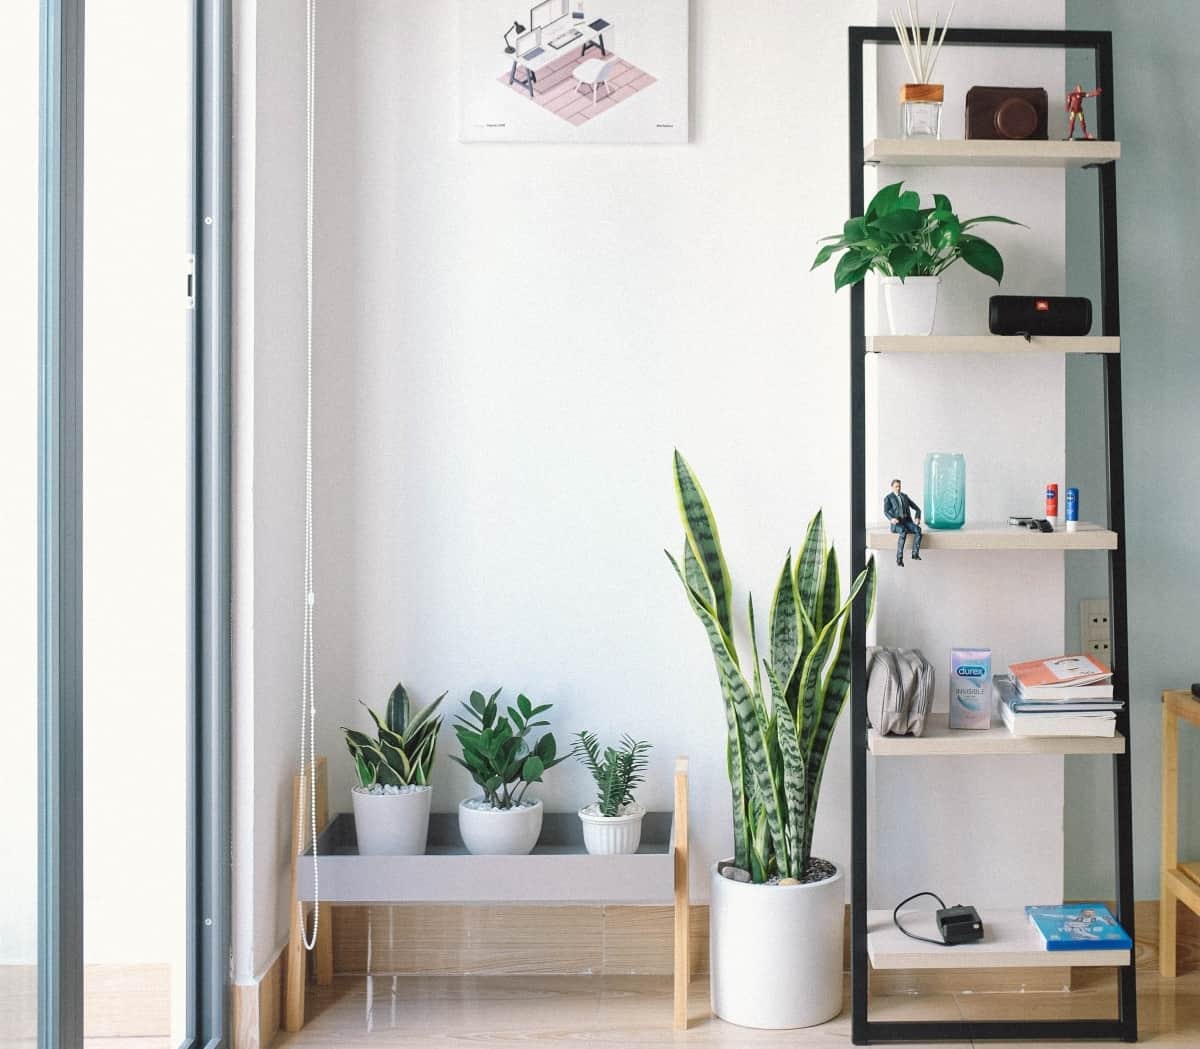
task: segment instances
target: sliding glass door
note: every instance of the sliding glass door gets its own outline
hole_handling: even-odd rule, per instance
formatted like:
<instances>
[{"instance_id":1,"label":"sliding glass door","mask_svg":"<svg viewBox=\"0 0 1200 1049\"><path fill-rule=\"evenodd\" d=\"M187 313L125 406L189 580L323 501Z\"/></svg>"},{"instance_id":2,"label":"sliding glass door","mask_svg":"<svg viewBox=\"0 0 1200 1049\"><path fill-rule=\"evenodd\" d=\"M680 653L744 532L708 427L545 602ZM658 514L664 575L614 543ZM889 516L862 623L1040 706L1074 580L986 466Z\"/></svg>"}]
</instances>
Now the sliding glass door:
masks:
<instances>
[{"instance_id":1,"label":"sliding glass door","mask_svg":"<svg viewBox=\"0 0 1200 1049\"><path fill-rule=\"evenodd\" d=\"M0 411L5 509L0 515L0 622L7 715L0 754L16 807L16 849L0 849L0 1045L64 1047L136 1044L151 1049L225 1045L228 952L229 456L229 0L138 0L84 4L82 0L16 0L0 7L0 130L10 150L0 174L4 191Z\"/></svg>"},{"instance_id":2,"label":"sliding glass door","mask_svg":"<svg viewBox=\"0 0 1200 1049\"><path fill-rule=\"evenodd\" d=\"M134 1038L148 1049L174 1049L184 1036L187 856L186 581L188 333L185 261L189 252L191 45L190 4L157 0L86 4L85 30L83 209L83 502L83 833L84 1045Z\"/></svg>"}]
</instances>

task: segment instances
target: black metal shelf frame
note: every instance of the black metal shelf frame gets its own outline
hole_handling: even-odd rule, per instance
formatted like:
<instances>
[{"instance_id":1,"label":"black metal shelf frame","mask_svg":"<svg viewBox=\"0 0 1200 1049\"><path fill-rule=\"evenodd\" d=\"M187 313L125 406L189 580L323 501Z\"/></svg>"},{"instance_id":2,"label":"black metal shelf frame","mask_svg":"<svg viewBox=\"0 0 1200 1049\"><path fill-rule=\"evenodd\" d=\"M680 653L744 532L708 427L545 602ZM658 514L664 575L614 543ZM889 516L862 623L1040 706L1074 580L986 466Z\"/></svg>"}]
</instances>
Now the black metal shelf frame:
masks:
<instances>
[{"instance_id":1,"label":"black metal shelf frame","mask_svg":"<svg viewBox=\"0 0 1200 1049\"><path fill-rule=\"evenodd\" d=\"M992 1039L1102 1039L1137 1040L1135 960L1118 969L1118 1017L1095 1019L976 1021L870 1021L868 1014L869 966L867 947L867 744L865 596L860 595L854 609L851 639L854 670L852 692L852 941L851 964L852 1036L855 1045L910 1041ZM1110 621L1113 629L1114 689L1130 697L1129 682L1120 354L1104 354L1103 358L1108 472L1108 527L1120 536L1118 548L1109 552ZM1097 138L1115 140L1112 33L998 29L952 29L946 33L946 44L1092 50L1097 66ZM865 308L863 284L851 288L850 374L851 408L851 578L865 567L867 553L865 431ZM1112 756L1116 855L1115 860L1117 917L1132 939L1134 928L1129 702L1117 716L1117 729L1127 738L1124 752ZM862 215L864 207L864 50L867 44L899 45L891 27L849 27L849 157L850 215ZM1101 335L1120 335L1117 247L1116 166L1111 162L1097 165L1101 240Z\"/></svg>"}]
</instances>

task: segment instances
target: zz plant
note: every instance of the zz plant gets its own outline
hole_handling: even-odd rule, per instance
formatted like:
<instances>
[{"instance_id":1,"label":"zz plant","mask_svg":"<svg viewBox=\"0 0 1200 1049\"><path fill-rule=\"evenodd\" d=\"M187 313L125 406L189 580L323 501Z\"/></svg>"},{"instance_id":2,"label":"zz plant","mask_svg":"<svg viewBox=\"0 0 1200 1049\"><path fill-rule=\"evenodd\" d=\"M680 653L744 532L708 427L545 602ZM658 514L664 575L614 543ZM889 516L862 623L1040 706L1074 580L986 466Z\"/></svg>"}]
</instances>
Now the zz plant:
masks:
<instances>
[{"instance_id":1,"label":"zz plant","mask_svg":"<svg viewBox=\"0 0 1200 1049\"><path fill-rule=\"evenodd\" d=\"M839 252L843 252L834 272L835 290L860 282L870 270L889 277L937 276L959 259L1000 284L1004 270L1003 260L994 245L968 230L984 223L1022 224L1001 216L989 215L962 220L954 212L948 196L933 193L933 207L921 208L917 191L902 191L902 181L883 187L874 195L863 216L846 220L841 234L825 237L811 268L822 265Z\"/></svg>"},{"instance_id":2,"label":"zz plant","mask_svg":"<svg viewBox=\"0 0 1200 1049\"><path fill-rule=\"evenodd\" d=\"M552 708L550 703L536 706L523 694L517 696L516 706L507 706L507 717L500 716L497 700L502 690L498 689L487 699L479 691L472 691L469 702L463 703L466 713L458 715L454 729L462 749L462 757L452 756L453 760L465 768L482 791L484 799L494 809L510 809L520 805L530 784L541 781L544 772L564 761L569 755L556 756L557 744L552 733L547 732L531 744L529 740L533 729L549 725L548 721L534 719Z\"/></svg>"},{"instance_id":3,"label":"zz plant","mask_svg":"<svg viewBox=\"0 0 1200 1049\"><path fill-rule=\"evenodd\" d=\"M582 729L576 736L577 742L573 752L592 774L597 788L596 806L601 816L614 817L621 815L622 807L635 803L634 790L644 782L644 776L648 763L646 755L651 748L649 742L633 740L628 734L622 737L617 748L607 746L602 753L597 735Z\"/></svg>"},{"instance_id":4,"label":"zz plant","mask_svg":"<svg viewBox=\"0 0 1200 1049\"><path fill-rule=\"evenodd\" d=\"M438 735L443 719L435 714L446 693L415 714L411 714L409 695L401 682L391 692L383 718L363 702L375 723L378 734L377 738L342 725L349 751L354 759L361 787L427 785L436 750Z\"/></svg>"},{"instance_id":5,"label":"zz plant","mask_svg":"<svg viewBox=\"0 0 1200 1049\"><path fill-rule=\"evenodd\" d=\"M682 565L667 551L689 602L708 635L723 694L727 725L727 761L731 788L735 843L734 862L759 883L774 877L802 879L808 868L819 793L831 738L851 682L851 658L847 626L853 602L864 589L868 620L872 614L877 580L873 557L842 600L837 554L826 541L821 511L811 520L795 563L789 550L777 583L770 614L767 657L760 661L752 596L748 601L751 665L744 667L734 641L730 578L710 505L692 470L677 450L674 459L675 485L686 535ZM763 671L770 686L770 703L763 690Z\"/></svg>"}]
</instances>

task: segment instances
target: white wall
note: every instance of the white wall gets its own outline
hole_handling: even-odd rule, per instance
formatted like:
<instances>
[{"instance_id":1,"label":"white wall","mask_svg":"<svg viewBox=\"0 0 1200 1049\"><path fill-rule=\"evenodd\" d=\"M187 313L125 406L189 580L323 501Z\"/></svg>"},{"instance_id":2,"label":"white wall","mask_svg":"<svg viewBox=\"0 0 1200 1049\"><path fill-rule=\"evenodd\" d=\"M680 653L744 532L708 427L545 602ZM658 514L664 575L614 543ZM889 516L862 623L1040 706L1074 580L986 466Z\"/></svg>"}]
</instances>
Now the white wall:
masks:
<instances>
[{"instance_id":1,"label":"white wall","mask_svg":"<svg viewBox=\"0 0 1200 1049\"><path fill-rule=\"evenodd\" d=\"M235 378L234 791L234 981L242 984L260 976L286 939L292 777L298 766L304 471L304 72L305 9L298 0L246 0L235 5L235 357ZM330 16L327 33L336 34L337 19Z\"/></svg>"},{"instance_id":2,"label":"white wall","mask_svg":"<svg viewBox=\"0 0 1200 1049\"><path fill-rule=\"evenodd\" d=\"M819 505L846 556L848 419L847 297L832 295L830 270L807 272L818 237L838 229L846 213L845 25L876 18L867 0L841 9L739 2L741 34L729 34L729 4L700 0L692 5L692 143L683 147L464 146L456 141L455 18L451 4L366 1L321 6L318 56L316 518L319 747L331 757L333 806L348 808L351 772L337 726L367 722L355 699L379 704L400 677L420 701L503 685L555 704L554 725L564 744L577 728L648 736L658 747L646 801L668 806L670 757L692 756L696 897L706 896L705 867L729 846L721 700L705 642L660 551L681 544L669 466L672 447L682 448L705 483L718 515L741 606L750 586L764 608L782 557ZM238 765L256 790L238 843L253 850L253 875L240 894L238 973L259 972L286 937L286 911L250 897L274 877L286 887L286 792L292 769L299 649L293 606L299 590L298 517L298 339L302 81L300 13L270 6L272 43L258 42L256 205L238 214L255 222L254 403L259 414L243 450L253 461L254 611L237 636L251 648L253 711L255 761ZM840 726L817 827L817 852L849 859L848 744ZM1009 258L1062 280L1061 184L1047 182L1036 211L1042 247L1016 246ZM1062 25L1062 2L976 5L956 23ZM1061 470L1061 416L1025 448L1005 483ZM551 772L541 794L551 809L574 810L588 794L586 774L567 764ZM446 812L471 790L466 775L444 757L455 746L447 730L435 779L435 807ZM993 200L985 173L955 182L963 212ZM1052 815L1061 811L1061 762L1038 769ZM807 41L808 64L797 81L794 41ZM958 287L978 303L988 292L964 278ZM1061 562L1054 564L1047 589L1061 598ZM1006 213L1029 212L1028 201L1002 198ZM899 468L917 478L916 445ZM1018 630L998 650L1034 642ZM408 46L416 19L427 47ZM268 330L262 295L276 301ZM946 571L929 558L927 583ZM267 397L261 368L276 368ZM1060 625L1036 640L1061 642ZM1037 377L1061 391L1059 373ZM271 159L261 155L274 121Z\"/></svg>"}]
</instances>

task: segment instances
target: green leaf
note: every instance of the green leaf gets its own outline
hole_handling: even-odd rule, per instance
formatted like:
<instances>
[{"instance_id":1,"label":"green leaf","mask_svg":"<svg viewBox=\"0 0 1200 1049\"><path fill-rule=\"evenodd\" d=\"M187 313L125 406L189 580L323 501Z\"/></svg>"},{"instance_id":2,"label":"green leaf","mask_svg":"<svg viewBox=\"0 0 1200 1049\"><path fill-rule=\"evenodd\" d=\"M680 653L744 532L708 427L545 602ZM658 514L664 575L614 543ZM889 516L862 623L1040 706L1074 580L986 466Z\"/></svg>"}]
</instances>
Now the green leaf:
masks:
<instances>
[{"instance_id":1,"label":"green leaf","mask_svg":"<svg viewBox=\"0 0 1200 1049\"><path fill-rule=\"evenodd\" d=\"M862 280L871 267L872 257L853 250L848 250L840 259L834 272L835 291L845 286L852 285Z\"/></svg>"},{"instance_id":2,"label":"green leaf","mask_svg":"<svg viewBox=\"0 0 1200 1049\"><path fill-rule=\"evenodd\" d=\"M985 215L972 218L961 223L962 230L966 230L978 224L986 222L994 222L1025 227L1026 224L1000 216L992 215Z\"/></svg>"},{"instance_id":3,"label":"green leaf","mask_svg":"<svg viewBox=\"0 0 1200 1049\"><path fill-rule=\"evenodd\" d=\"M819 622L825 622L834 615L841 603L839 568L835 549L831 544L826 558L823 589L819 600L817 613L814 618Z\"/></svg>"},{"instance_id":4,"label":"green leaf","mask_svg":"<svg viewBox=\"0 0 1200 1049\"><path fill-rule=\"evenodd\" d=\"M867 208L865 214L866 221L870 221L879 216L885 215L893 210L900 195L903 182L897 182L883 187L874 195Z\"/></svg>"},{"instance_id":5,"label":"green leaf","mask_svg":"<svg viewBox=\"0 0 1200 1049\"><path fill-rule=\"evenodd\" d=\"M918 260L918 252L909 245L902 244L893 249L888 256L888 263L894 277L904 278L911 274Z\"/></svg>"},{"instance_id":6,"label":"green leaf","mask_svg":"<svg viewBox=\"0 0 1200 1049\"><path fill-rule=\"evenodd\" d=\"M402 683L397 683L390 695L386 711L386 725L393 732L403 737L408 723L410 706L407 692Z\"/></svg>"},{"instance_id":7,"label":"green leaf","mask_svg":"<svg viewBox=\"0 0 1200 1049\"><path fill-rule=\"evenodd\" d=\"M535 755L530 755L525 761L521 769L520 777L525 783L540 782L545 769L545 765L541 759Z\"/></svg>"},{"instance_id":8,"label":"green leaf","mask_svg":"<svg viewBox=\"0 0 1200 1049\"><path fill-rule=\"evenodd\" d=\"M819 250L810 269L810 271L826 263L836 252L841 250L846 246L844 241L841 240L837 243L824 245Z\"/></svg>"},{"instance_id":9,"label":"green leaf","mask_svg":"<svg viewBox=\"0 0 1200 1049\"><path fill-rule=\"evenodd\" d=\"M940 249L949 249L958 244L961 233L961 227L957 219L951 217L940 220L932 238L934 245Z\"/></svg>"},{"instance_id":10,"label":"green leaf","mask_svg":"<svg viewBox=\"0 0 1200 1049\"><path fill-rule=\"evenodd\" d=\"M523 694L519 694L517 698L517 706L526 720L529 720L533 715L533 705L529 698Z\"/></svg>"},{"instance_id":11,"label":"green leaf","mask_svg":"<svg viewBox=\"0 0 1200 1049\"><path fill-rule=\"evenodd\" d=\"M778 738L781 757L784 801L787 814L786 829L789 861L787 875L799 878L803 872L797 867L802 851L802 843L807 822L807 800L805 766L797 734L797 729L787 702L777 700L773 708L778 721ZM777 697L782 695L782 687L768 665L767 669L773 693Z\"/></svg>"},{"instance_id":12,"label":"green leaf","mask_svg":"<svg viewBox=\"0 0 1200 1049\"><path fill-rule=\"evenodd\" d=\"M708 500L698 480L677 449L674 454L674 472L677 497L689 544L706 577L712 597L712 609L717 623L727 638L732 638L731 603L731 582L721 547L716 523ZM737 654L730 652L736 661Z\"/></svg>"},{"instance_id":13,"label":"green leaf","mask_svg":"<svg viewBox=\"0 0 1200 1049\"><path fill-rule=\"evenodd\" d=\"M703 605L687 583L679 566L670 558L684 588L690 603L706 630L722 684L726 703L733 707L741 735L747 766L751 774L757 800L762 804L774 848L782 856L786 856L786 841L776 799L775 769L772 768L750 688L728 649L725 638L713 613Z\"/></svg>"},{"instance_id":14,"label":"green leaf","mask_svg":"<svg viewBox=\"0 0 1200 1049\"><path fill-rule=\"evenodd\" d=\"M913 191L905 191L897 197L896 210L918 211L920 207L919 193Z\"/></svg>"},{"instance_id":15,"label":"green leaf","mask_svg":"<svg viewBox=\"0 0 1200 1049\"><path fill-rule=\"evenodd\" d=\"M844 224L842 237L848 245L858 244L868 238L867 221L861 217L848 219Z\"/></svg>"},{"instance_id":16,"label":"green leaf","mask_svg":"<svg viewBox=\"0 0 1200 1049\"><path fill-rule=\"evenodd\" d=\"M902 235L915 232L922 225L922 221L916 210L897 210L878 218L874 224L876 228L886 233L894 235Z\"/></svg>"},{"instance_id":17,"label":"green leaf","mask_svg":"<svg viewBox=\"0 0 1200 1049\"><path fill-rule=\"evenodd\" d=\"M708 608L713 609L713 601L712 592L703 569L700 565L690 545L685 539L683 559L686 579L688 583L698 593Z\"/></svg>"},{"instance_id":18,"label":"green leaf","mask_svg":"<svg viewBox=\"0 0 1200 1049\"><path fill-rule=\"evenodd\" d=\"M805 537L795 569L796 589L800 606L811 619L815 614L818 598L822 588L826 546L822 511L818 510L808 524ZM814 622L814 626L820 626Z\"/></svg>"},{"instance_id":19,"label":"green leaf","mask_svg":"<svg viewBox=\"0 0 1200 1049\"><path fill-rule=\"evenodd\" d=\"M770 663L779 679L783 681L789 680L794 670L800 648L801 634L801 624L798 612L798 601L792 569L791 552L789 551L778 581L773 599L769 620L770 652L771 656ZM781 691L776 699L783 699Z\"/></svg>"},{"instance_id":20,"label":"green leaf","mask_svg":"<svg viewBox=\"0 0 1200 1049\"><path fill-rule=\"evenodd\" d=\"M934 206L937 211L953 214L953 208L949 198L945 194L935 193L933 195Z\"/></svg>"},{"instance_id":21,"label":"green leaf","mask_svg":"<svg viewBox=\"0 0 1200 1049\"><path fill-rule=\"evenodd\" d=\"M979 238L965 238L958 248L962 258L971 267L1000 283L1002 279L1004 270L1003 261L997 249L988 242Z\"/></svg>"},{"instance_id":22,"label":"green leaf","mask_svg":"<svg viewBox=\"0 0 1200 1049\"><path fill-rule=\"evenodd\" d=\"M470 697L470 706L480 718L484 713L486 706L486 701L484 696L478 691L472 691Z\"/></svg>"},{"instance_id":23,"label":"green leaf","mask_svg":"<svg viewBox=\"0 0 1200 1049\"><path fill-rule=\"evenodd\" d=\"M406 739L412 739L431 720L448 693L444 693L414 715L410 714L408 724L404 735ZM440 719L437 720L440 726Z\"/></svg>"},{"instance_id":24,"label":"green leaf","mask_svg":"<svg viewBox=\"0 0 1200 1049\"><path fill-rule=\"evenodd\" d=\"M538 740L532 752L548 767L555 762L557 747L555 738L552 733L547 733Z\"/></svg>"}]
</instances>

